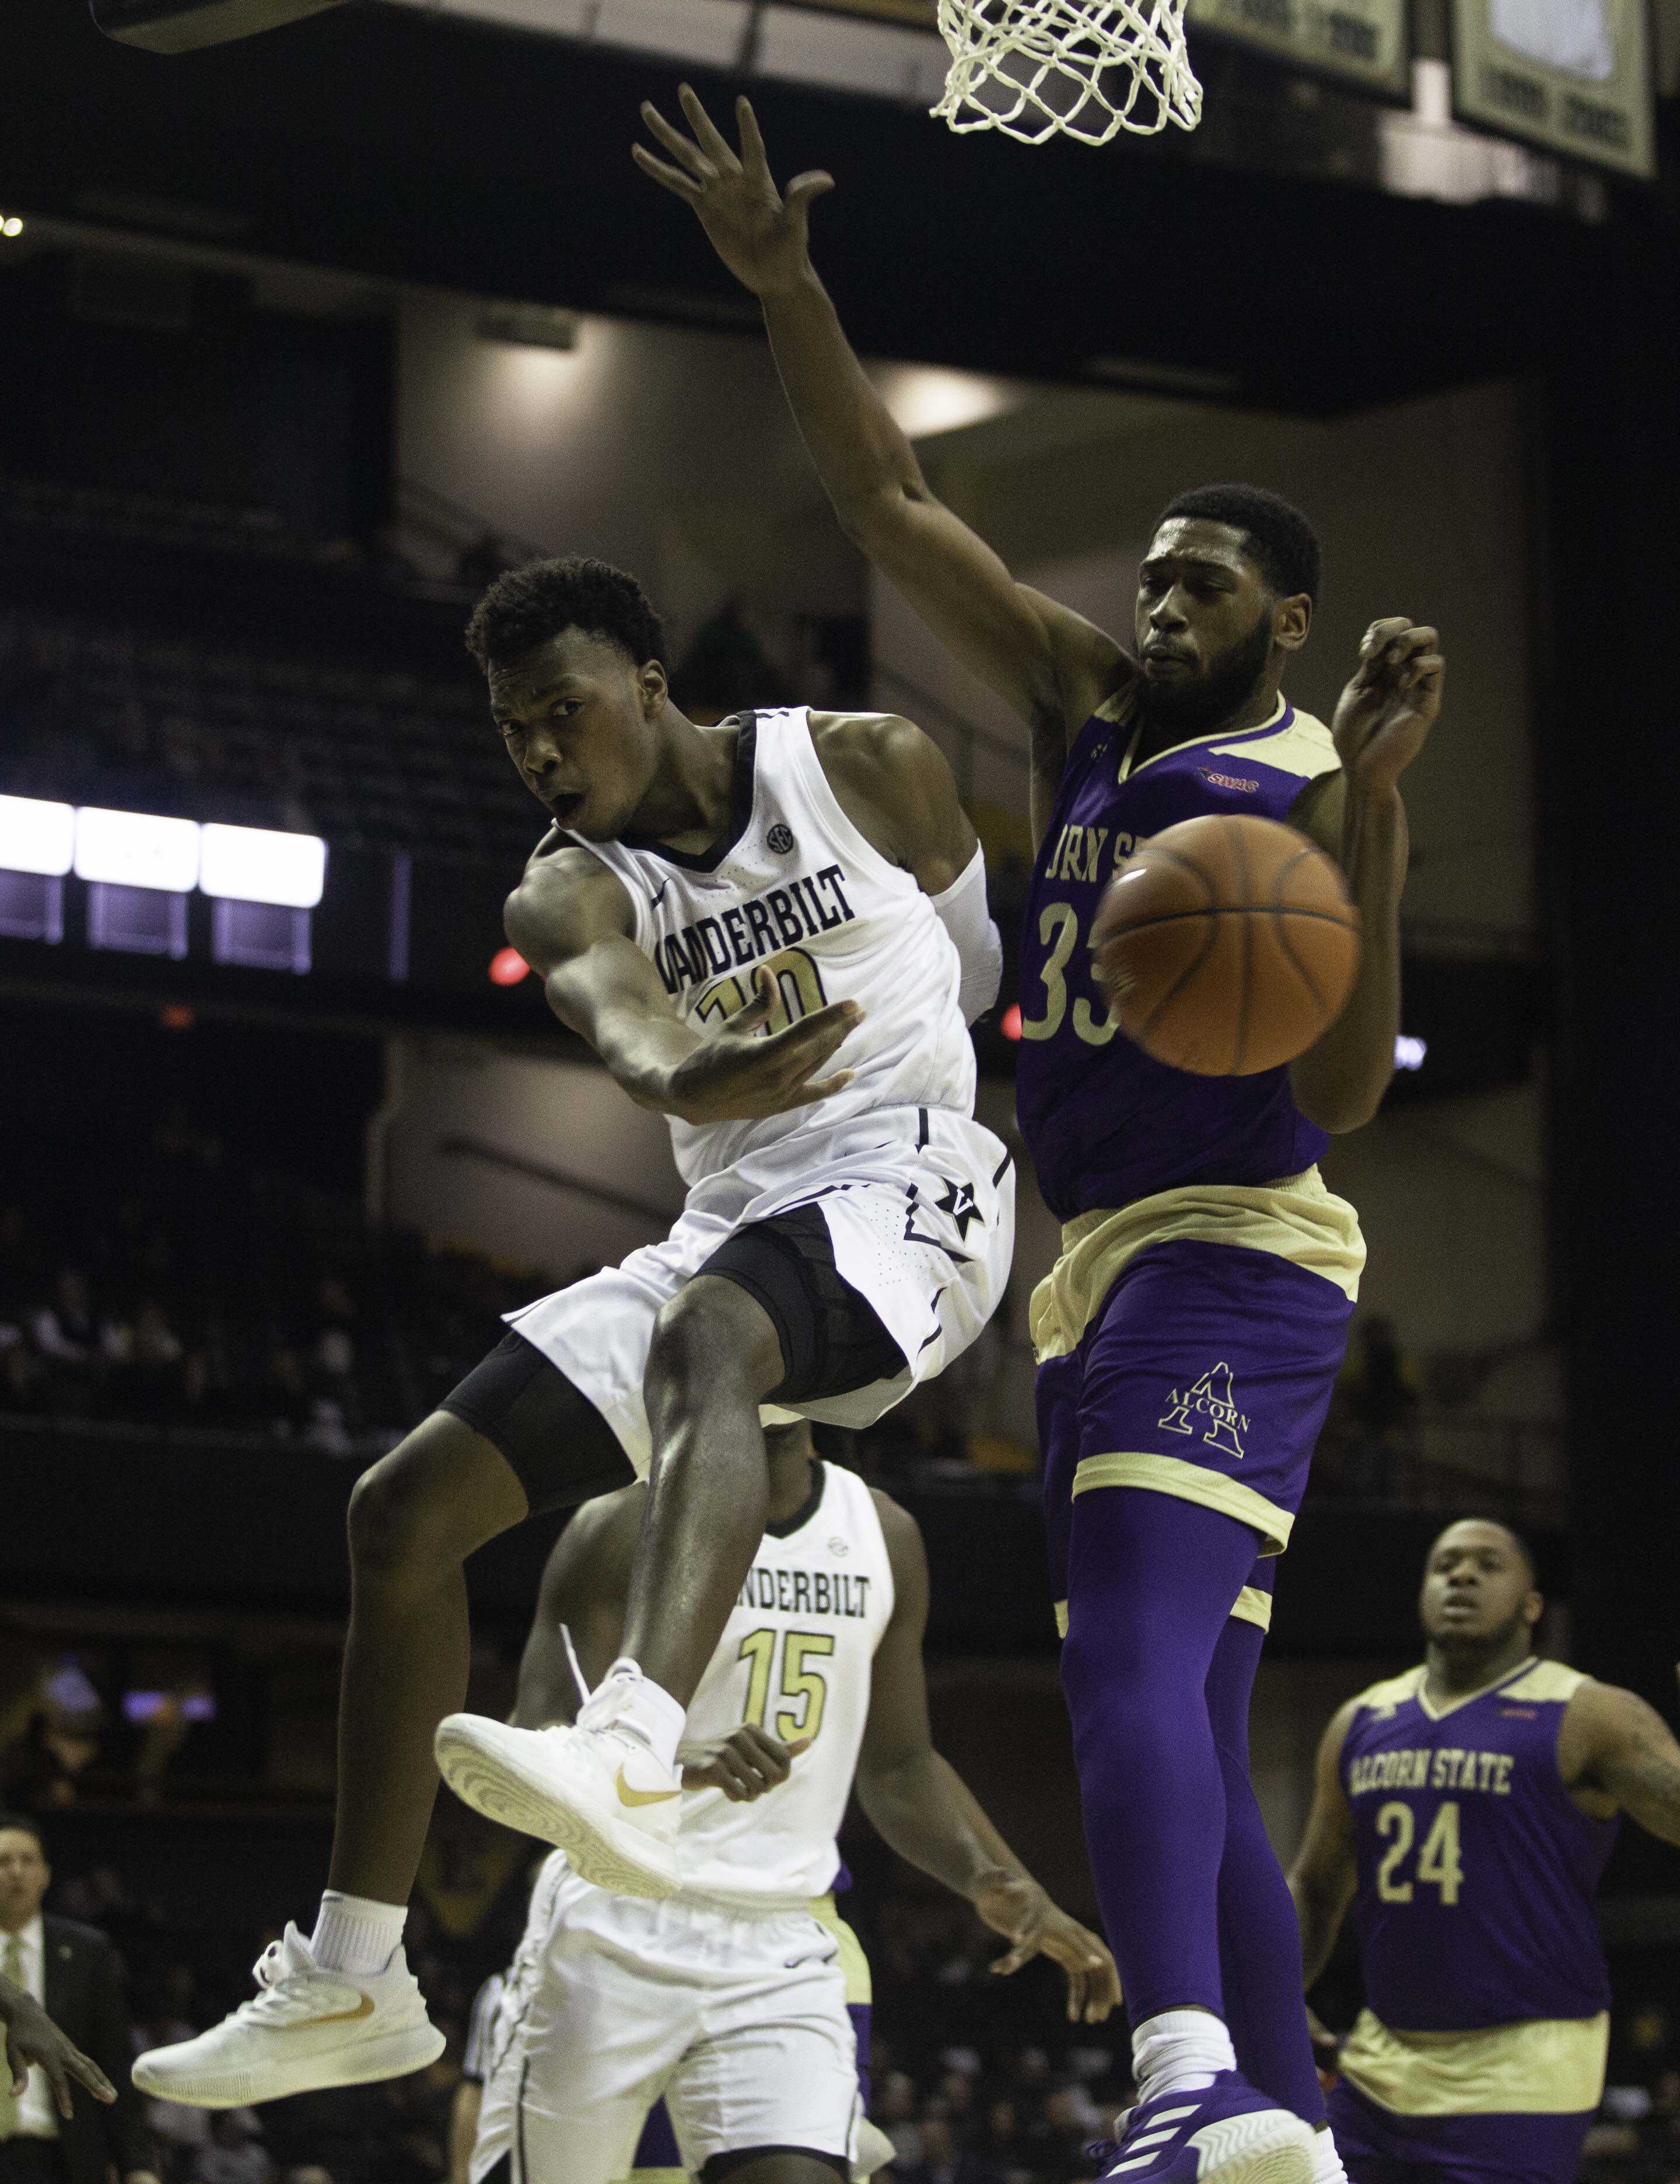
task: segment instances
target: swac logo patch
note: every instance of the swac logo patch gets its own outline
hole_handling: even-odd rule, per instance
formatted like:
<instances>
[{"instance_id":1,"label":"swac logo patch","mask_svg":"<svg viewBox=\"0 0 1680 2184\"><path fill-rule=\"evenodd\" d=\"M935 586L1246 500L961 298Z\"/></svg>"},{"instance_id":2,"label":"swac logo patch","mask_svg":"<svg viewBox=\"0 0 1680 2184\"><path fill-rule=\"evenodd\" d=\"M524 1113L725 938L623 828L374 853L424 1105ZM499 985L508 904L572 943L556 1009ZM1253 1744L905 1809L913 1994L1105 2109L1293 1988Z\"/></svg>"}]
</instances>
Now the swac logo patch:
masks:
<instances>
[{"instance_id":1,"label":"swac logo patch","mask_svg":"<svg viewBox=\"0 0 1680 2184\"><path fill-rule=\"evenodd\" d=\"M1221 1453L1241 1460L1246 1454L1242 1438L1252 1421L1235 1407L1232 1369L1223 1361L1202 1374L1187 1390L1172 1390L1168 1411L1158 1422L1160 1429L1188 1436L1199 1430L1202 1441Z\"/></svg>"},{"instance_id":2,"label":"swac logo patch","mask_svg":"<svg viewBox=\"0 0 1680 2184\"><path fill-rule=\"evenodd\" d=\"M1257 780L1220 772L1205 768L1201 768L1204 777L1213 785L1237 792L1250 794L1258 792L1260 783Z\"/></svg>"},{"instance_id":3,"label":"swac logo patch","mask_svg":"<svg viewBox=\"0 0 1680 2184\"><path fill-rule=\"evenodd\" d=\"M786 855L795 848L795 837L791 828L782 822L777 822L769 828L765 838L769 848L777 855Z\"/></svg>"}]
</instances>

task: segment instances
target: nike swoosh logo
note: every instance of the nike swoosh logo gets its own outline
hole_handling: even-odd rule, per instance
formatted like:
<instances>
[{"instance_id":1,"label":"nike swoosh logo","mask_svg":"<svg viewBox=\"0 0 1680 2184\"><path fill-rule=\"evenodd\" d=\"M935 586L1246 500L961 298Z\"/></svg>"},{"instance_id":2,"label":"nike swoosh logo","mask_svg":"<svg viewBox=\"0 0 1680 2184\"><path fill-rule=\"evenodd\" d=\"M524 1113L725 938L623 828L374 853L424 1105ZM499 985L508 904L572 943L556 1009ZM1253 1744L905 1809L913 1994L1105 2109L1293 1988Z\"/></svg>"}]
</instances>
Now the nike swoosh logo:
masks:
<instances>
[{"instance_id":1,"label":"nike swoosh logo","mask_svg":"<svg viewBox=\"0 0 1680 2184\"><path fill-rule=\"evenodd\" d=\"M354 2021L366 2019L374 2014L375 2005L372 1997L363 1994L355 2008L314 2018L281 2028L288 2031L301 2031L333 2023Z\"/></svg>"},{"instance_id":2,"label":"nike swoosh logo","mask_svg":"<svg viewBox=\"0 0 1680 2184\"><path fill-rule=\"evenodd\" d=\"M653 1791L636 1790L627 1784L621 1766L616 1776L615 1786L621 1803L630 1808L643 1808L672 1800L681 1796L681 1789Z\"/></svg>"},{"instance_id":3,"label":"nike swoosh logo","mask_svg":"<svg viewBox=\"0 0 1680 2184\"><path fill-rule=\"evenodd\" d=\"M656 907L662 902L670 885L667 880L652 899L652 906Z\"/></svg>"}]
</instances>

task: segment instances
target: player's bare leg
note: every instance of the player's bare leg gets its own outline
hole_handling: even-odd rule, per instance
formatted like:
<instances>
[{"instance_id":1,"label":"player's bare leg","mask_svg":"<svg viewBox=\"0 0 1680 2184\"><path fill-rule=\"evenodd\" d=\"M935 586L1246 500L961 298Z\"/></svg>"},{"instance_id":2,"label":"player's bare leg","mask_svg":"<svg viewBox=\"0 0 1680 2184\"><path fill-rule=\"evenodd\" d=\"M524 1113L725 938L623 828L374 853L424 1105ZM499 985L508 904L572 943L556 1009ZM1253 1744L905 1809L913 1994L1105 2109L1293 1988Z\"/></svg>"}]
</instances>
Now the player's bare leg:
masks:
<instances>
[{"instance_id":1,"label":"player's bare leg","mask_svg":"<svg viewBox=\"0 0 1680 2184\"><path fill-rule=\"evenodd\" d=\"M655 1450L648 1497L632 1571L623 1651L644 1674L686 1708L697 1689L748 1573L764 1530L769 1471L758 1408L784 1373L777 1331L761 1306L733 1281L701 1275L660 1313L643 1386Z\"/></svg>"},{"instance_id":2,"label":"player's bare leg","mask_svg":"<svg viewBox=\"0 0 1680 2184\"><path fill-rule=\"evenodd\" d=\"M468 1715L450 1715L439 1727L435 1750L444 1777L464 1800L492 1818L562 1847L582 1878L619 1892L658 1898L675 1892L681 1774L676 1758L685 1714L748 1573L764 1529L769 1471L759 1406L787 1373L779 1335L766 1311L732 1280L700 1274L662 1310L653 1334L643 1388L654 1447L650 1494L632 1572L623 1652L572 1725L529 1731Z\"/></svg>"},{"instance_id":3,"label":"player's bare leg","mask_svg":"<svg viewBox=\"0 0 1680 2184\"><path fill-rule=\"evenodd\" d=\"M336 1829L328 1886L350 1897L404 1906L412 1890L438 1786L431 1742L439 1720L465 1703L471 1644L464 1561L478 1547L522 1520L527 1513L526 1492L500 1451L460 1418L438 1412L362 1476L353 1494L349 1514L352 1609L342 1669L338 1730Z\"/></svg>"},{"instance_id":4,"label":"player's bare leg","mask_svg":"<svg viewBox=\"0 0 1680 2184\"><path fill-rule=\"evenodd\" d=\"M731 2184L832 2184L837 2172L832 2164L813 2154L777 2148L741 2166L732 2166L727 2172Z\"/></svg>"},{"instance_id":5,"label":"player's bare leg","mask_svg":"<svg viewBox=\"0 0 1680 2184\"><path fill-rule=\"evenodd\" d=\"M238 2106L318 2086L379 2081L426 2065L442 2053L445 2036L431 2025L401 1947L403 1919L438 1786L431 1746L437 1719L465 1698L470 1647L464 1563L469 1552L526 1515L526 1492L498 1449L456 1416L436 1413L363 1477L353 1494L348 1523L353 1603L342 1678L337 1829L328 1891L310 1940L292 1925L259 1962L259 1996L203 2036L147 2053L134 2064L135 2085L152 2095L209 2108Z\"/></svg>"}]
</instances>

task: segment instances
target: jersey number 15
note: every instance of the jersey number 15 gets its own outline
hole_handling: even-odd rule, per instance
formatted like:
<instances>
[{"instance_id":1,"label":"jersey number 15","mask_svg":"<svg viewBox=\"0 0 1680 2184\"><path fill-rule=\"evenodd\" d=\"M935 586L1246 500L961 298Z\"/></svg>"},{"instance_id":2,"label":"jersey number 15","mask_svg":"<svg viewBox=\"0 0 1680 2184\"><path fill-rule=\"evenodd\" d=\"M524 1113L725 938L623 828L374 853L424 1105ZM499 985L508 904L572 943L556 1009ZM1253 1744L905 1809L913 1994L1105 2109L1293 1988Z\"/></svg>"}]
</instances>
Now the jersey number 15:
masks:
<instances>
[{"instance_id":1,"label":"jersey number 15","mask_svg":"<svg viewBox=\"0 0 1680 2184\"><path fill-rule=\"evenodd\" d=\"M836 1646L833 1634L789 1631L784 1635L768 1626L751 1633L742 1641L737 1658L751 1663L743 1719L785 1742L816 1737L821 1726L827 1692L826 1675L810 1663L832 1655ZM782 1639L778 1703L770 1703L772 1673L778 1639Z\"/></svg>"}]
</instances>

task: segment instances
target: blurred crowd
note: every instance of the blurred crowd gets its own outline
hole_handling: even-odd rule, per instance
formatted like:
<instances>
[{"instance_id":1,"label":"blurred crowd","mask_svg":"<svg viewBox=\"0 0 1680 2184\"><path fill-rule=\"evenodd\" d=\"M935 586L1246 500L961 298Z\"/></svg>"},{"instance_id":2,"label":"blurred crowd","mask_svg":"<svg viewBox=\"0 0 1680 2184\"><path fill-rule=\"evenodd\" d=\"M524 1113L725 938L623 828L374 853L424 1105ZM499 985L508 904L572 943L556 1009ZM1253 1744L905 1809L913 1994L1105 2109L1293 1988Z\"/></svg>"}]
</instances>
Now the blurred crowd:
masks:
<instances>
[{"instance_id":1,"label":"blurred crowd","mask_svg":"<svg viewBox=\"0 0 1680 2184\"><path fill-rule=\"evenodd\" d=\"M543 1273L498 1267L473 1253L430 1251L414 1237L369 1232L353 1201L287 1177L253 1175L225 1155L216 1133L175 1106L108 1166L95 1156L59 1166L19 1159L0 1167L0 1411L47 1418L264 1435L348 1456L377 1451L427 1409L496 1340L499 1312L554 1284Z\"/></svg>"}]
</instances>

